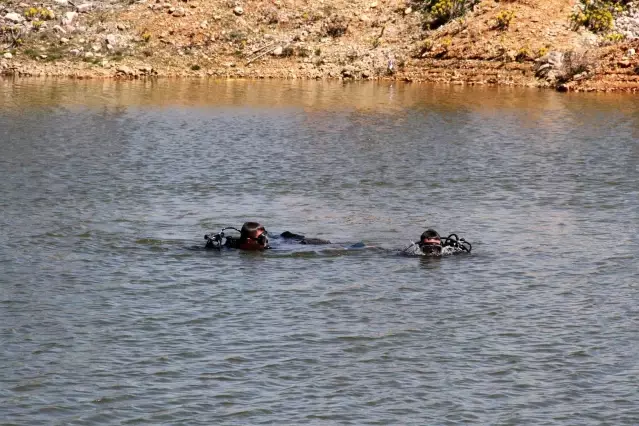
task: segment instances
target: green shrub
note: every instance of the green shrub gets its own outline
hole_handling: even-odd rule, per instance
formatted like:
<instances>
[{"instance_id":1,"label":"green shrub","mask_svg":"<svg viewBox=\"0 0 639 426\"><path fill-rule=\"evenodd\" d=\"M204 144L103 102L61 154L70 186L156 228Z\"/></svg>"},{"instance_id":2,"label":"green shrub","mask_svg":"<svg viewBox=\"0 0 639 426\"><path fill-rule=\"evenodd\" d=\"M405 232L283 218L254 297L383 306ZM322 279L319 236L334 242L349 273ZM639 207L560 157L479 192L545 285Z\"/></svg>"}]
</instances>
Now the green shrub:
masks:
<instances>
[{"instance_id":1,"label":"green shrub","mask_svg":"<svg viewBox=\"0 0 639 426\"><path fill-rule=\"evenodd\" d=\"M558 83L564 83L572 80L575 75L583 73L589 73L595 70L596 66L596 58L592 53L587 51L583 52L573 51L568 51L563 56L563 62L558 79Z\"/></svg>"},{"instance_id":2,"label":"green shrub","mask_svg":"<svg viewBox=\"0 0 639 426\"><path fill-rule=\"evenodd\" d=\"M290 57L295 55L295 51L293 47L291 46L287 46L283 48L281 57Z\"/></svg>"},{"instance_id":3,"label":"green shrub","mask_svg":"<svg viewBox=\"0 0 639 426\"><path fill-rule=\"evenodd\" d=\"M514 59L518 62L524 62L528 60L532 59L531 54L528 48L526 47L522 47L517 53Z\"/></svg>"},{"instance_id":4,"label":"green shrub","mask_svg":"<svg viewBox=\"0 0 639 426\"><path fill-rule=\"evenodd\" d=\"M472 10L479 0L417 0L417 8L421 10L425 15L425 26L431 29L435 29L454 19L461 17L467 12Z\"/></svg>"},{"instance_id":5,"label":"green shrub","mask_svg":"<svg viewBox=\"0 0 639 426\"><path fill-rule=\"evenodd\" d=\"M23 27L19 25L4 25L0 27L0 43L5 43L11 48L16 48L24 43L24 38L28 35Z\"/></svg>"},{"instance_id":6,"label":"green shrub","mask_svg":"<svg viewBox=\"0 0 639 426\"><path fill-rule=\"evenodd\" d=\"M605 41L611 43L617 43L622 41L626 38L624 34L616 33L618 32L614 32L606 35L604 38Z\"/></svg>"},{"instance_id":7,"label":"green shrub","mask_svg":"<svg viewBox=\"0 0 639 426\"><path fill-rule=\"evenodd\" d=\"M571 21L576 28L583 26L596 33L600 33L610 31L613 27L614 19L617 15L625 10L628 2L627 0L580 0L580 9L572 14Z\"/></svg>"},{"instance_id":8,"label":"green shrub","mask_svg":"<svg viewBox=\"0 0 639 426\"><path fill-rule=\"evenodd\" d=\"M325 34L330 37L334 38L338 38L345 34L348 28L348 23L347 19L342 16L333 16L325 26Z\"/></svg>"},{"instance_id":9,"label":"green shrub","mask_svg":"<svg viewBox=\"0 0 639 426\"><path fill-rule=\"evenodd\" d=\"M503 10L497 14L495 18L496 21L495 28L502 31L508 29L511 23L515 16L514 11L507 10Z\"/></svg>"},{"instance_id":10,"label":"green shrub","mask_svg":"<svg viewBox=\"0 0 639 426\"><path fill-rule=\"evenodd\" d=\"M44 8L40 8L30 7L24 11L24 15L27 20L37 19L44 20L52 20L55 16L53 12L48 9Z\"/></svg>"}]
</instances>

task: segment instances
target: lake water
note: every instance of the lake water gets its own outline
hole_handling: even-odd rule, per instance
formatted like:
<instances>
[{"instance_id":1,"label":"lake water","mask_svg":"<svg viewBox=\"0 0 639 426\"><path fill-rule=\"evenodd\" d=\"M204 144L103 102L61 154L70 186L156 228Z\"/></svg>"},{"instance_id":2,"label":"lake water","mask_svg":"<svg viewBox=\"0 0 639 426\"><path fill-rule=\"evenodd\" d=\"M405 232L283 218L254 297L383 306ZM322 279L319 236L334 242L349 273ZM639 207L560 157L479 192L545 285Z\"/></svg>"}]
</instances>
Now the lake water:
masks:
<instances>
[{"instance_id":1,"label":"lake water","mask_svg":"<svg viewBox=\"0 0 639 426\"><path fill-rule=\"evenodd\" d=\"M639 97L611 95L561 94L549 91L368 83L201 81L116 82L0 80L0 423L38 425L169 424L173 425L338 424L622 425L639 423L639 242ZM195 250L204 245L203 234L257 219L273 234L287 230L332 240L338 247L303 247L257 253ZM456 232L473 243L473 254L440 258L399 256L395 250L406 246L430 226L445 234ZM359 240L370 247L356 250L339 249Z\"/></svg>"}]
</instances>

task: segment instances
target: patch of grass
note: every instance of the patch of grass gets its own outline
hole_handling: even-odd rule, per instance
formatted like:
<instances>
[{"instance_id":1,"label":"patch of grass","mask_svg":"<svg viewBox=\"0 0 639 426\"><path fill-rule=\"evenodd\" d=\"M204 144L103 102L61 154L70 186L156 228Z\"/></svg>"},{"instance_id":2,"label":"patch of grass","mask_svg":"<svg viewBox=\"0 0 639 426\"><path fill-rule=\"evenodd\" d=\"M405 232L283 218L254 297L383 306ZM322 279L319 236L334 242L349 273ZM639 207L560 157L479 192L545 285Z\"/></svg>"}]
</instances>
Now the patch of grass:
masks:
<instances>
[{"instance_id":1,"label":"patch of grass","mask_svg":"<svg viewBox=\"0 0 639 426\"><path fill-rule=\"evenodd\" d=\"M25 49L23 52L25 55L32 59L36 59L40 54L39 52L34 49L30 48L29 49Z\"/></svg>"},{"instance_id":2,"label":"patch of grass","mask_svg":"<svg viewBox=\"0 0 639 426\"><path fill-rule=\"evenodd\" d=\"M88 27L92 27L98 24L102 24L106 22L110 18L110 14L109 12L104 10L99 10L101 11L98 11L93 14L88 22Z\"/></svg>"},{"instance_id":3,"label":"patch of grass","mask_svg":"<svg viewBox=\"0 0 639 426\"><path fill-rule=\"evenodd\" d=\"M241 42L242 40L246 40L247 38L246 34L241 31L237 30L232 30L228 35L228 39L233 42Z\"/></svg>"},{"instance_id":4,"label":"patch of grass","mask_svg":"<svg viewBox=\"0 0 639 426\"><path fill-rule=\"evenodd\" d=\"M46 52L47 57L44 60L48 62L52 62L56 61L60 59L64 56L64 49L58 46L50 46Z\"/></svg>"},{"instance_id":5,"label":"patch of grass","mask_svg":"<svg viewBox=\"0 0 639 426\"><path fill-rule=\"evenodd\" d=\"M81 61L95 65L96 65L100 64L101 60L100 58L92 57L86 58L88 57L83 57Z\"/></svg>"}]
</instances>

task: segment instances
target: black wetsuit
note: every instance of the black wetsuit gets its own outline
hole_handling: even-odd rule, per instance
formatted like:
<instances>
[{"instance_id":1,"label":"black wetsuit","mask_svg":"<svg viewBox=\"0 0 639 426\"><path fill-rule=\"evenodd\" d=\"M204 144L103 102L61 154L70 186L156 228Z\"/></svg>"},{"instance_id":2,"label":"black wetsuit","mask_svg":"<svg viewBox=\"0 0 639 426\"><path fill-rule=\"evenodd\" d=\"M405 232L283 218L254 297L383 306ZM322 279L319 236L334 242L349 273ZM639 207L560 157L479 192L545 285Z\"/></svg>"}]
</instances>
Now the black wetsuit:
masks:
<instances>
[{"instance_id":1,"label":"black wetsuit","mask_svg":"<svg viewBox=\"0 0 639 426\"><path fill-rule=\"evenodd\" d=\"M297 234L292 233L288 231L286 231L279 235L282 238L290 240L299 241L300 244L317 245L328 244L332 243L328 240L317 238L308 238L303 235Z\"/></svg>"},{"instance_id":2,"label":"black wetsuit","mask_svg":"<svg viewBox=\"0 0 639 426\"><path fill-rule=\"evenodd\" d=\"M328 240L317 238L308 238L303 235L293 233L289 231L285 231L277 237L275 237L276 239L280 238L287 241L294 241L304 245L323 245L330 244L332 243ZM223 247L234 249L239 249L245 241L242 236L237 237L231 236L225 236ZM217 239L208 237L205 248L219 248L220 246L216 244ZM267 244L263 249L268 249L272 247Z\"/></svg>"}]
</instances>

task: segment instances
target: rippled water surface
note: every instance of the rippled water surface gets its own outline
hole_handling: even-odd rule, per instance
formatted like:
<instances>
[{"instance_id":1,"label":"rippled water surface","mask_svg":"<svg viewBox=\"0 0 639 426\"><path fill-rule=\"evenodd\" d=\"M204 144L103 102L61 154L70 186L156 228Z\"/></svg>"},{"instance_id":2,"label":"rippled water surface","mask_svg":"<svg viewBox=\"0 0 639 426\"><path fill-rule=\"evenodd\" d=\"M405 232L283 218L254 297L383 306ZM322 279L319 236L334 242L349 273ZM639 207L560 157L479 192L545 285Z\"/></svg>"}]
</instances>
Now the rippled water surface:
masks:
<instances>
[{"instance_id":1,"label":"rippled water surface","mask_svg":"<svg viewBox=\"0 0 639 426\"><path fill-rule=\"evenodd\" d=\"M42 425L92 424L246 425L251 424L389 424L618 425L639 423L639 280L637 228L639 221L639 100L635 97L561 94L526 90L468 89L431 86L281 82L55 82L0 79L0 423ZM264 223L272 234L288 230L336 242L329 248L292 246L261 253L202 251L204 233L251 219ZM427 227L464 236L473 243L473 254L433 259L396 254ZM361 241L367 248L342 249Z\"/></svg>"}]
</instances>

